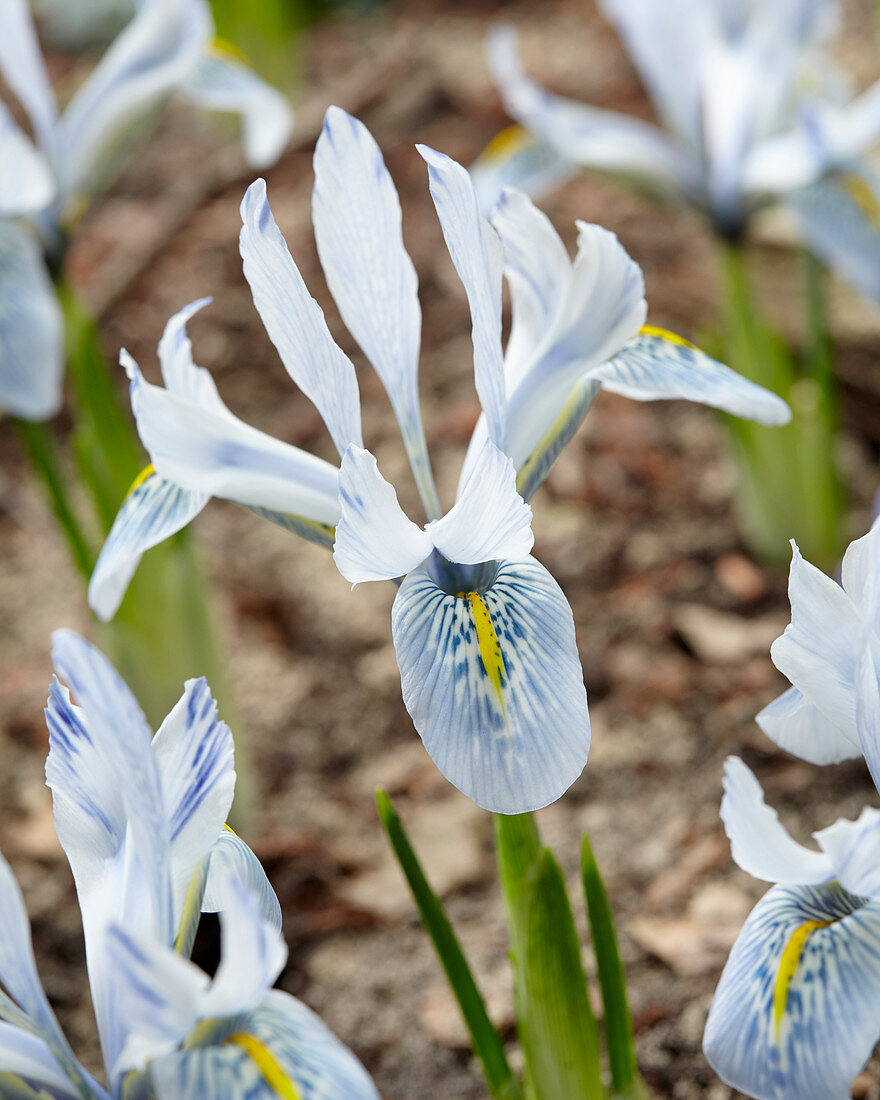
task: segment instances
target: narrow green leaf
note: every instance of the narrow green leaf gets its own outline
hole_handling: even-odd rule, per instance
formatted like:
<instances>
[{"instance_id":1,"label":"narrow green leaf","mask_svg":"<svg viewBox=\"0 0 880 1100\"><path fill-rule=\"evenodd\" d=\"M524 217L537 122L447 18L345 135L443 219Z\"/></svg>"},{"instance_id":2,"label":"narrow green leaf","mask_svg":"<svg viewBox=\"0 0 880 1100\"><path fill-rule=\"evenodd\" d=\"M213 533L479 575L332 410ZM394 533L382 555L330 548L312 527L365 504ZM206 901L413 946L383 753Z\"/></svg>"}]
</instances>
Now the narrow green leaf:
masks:
<instances>
[{"instance_id":1,"label":"narrow green leaf","mask_svg":"<svg viewBox=\"0 0 880 1100\"><path fill-rule=\"evenodd\" d=\"M583 835L581 866L591 932L604 1006L604 1028L614 1096L637 1096L640 1083L634 1047L633 1026L627 998L625 975L619 952L613 917L605 888L588 837Z\"/></svg>"},{"instance_id":2,"label":"narrow green leaf","mask_svg":"<svg viewBox=\"0 0 880 1100\"><path fill-rule=\"evenodd\" d=\"M474 1051L480 1059L491 1094L498 1100L522 1100L522 1090L509 1065L502 1041L488 1016L484 1002L456 936L440 901L430 887L401 821L385 791L379 790L376 795L380 819L411 890L425 928L434 944L460 1008L470 1035Z\"/></svg>"}]
</instances>

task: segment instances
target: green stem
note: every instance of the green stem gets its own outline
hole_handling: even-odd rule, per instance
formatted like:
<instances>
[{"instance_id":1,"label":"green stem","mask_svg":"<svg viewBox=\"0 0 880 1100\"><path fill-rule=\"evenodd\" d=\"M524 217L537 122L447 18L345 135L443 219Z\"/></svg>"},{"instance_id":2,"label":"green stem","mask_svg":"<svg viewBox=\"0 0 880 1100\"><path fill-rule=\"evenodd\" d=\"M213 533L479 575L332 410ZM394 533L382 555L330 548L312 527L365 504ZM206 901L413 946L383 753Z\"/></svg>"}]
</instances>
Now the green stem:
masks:
<instances>
[{"instance_id":1,"label":"green stem","mask_svg":"<svg viewBox=\"0 0 880 1100\"><path fill-rule=\"evenodd\" d=\"M16 419L15 424L23 447L34 471L41 478L52 509L70 549L73 560L77 568L87 581L94 565L94 556L72 505L59 454L50 430L47 424Z\"/></svg>"}]
</instances>

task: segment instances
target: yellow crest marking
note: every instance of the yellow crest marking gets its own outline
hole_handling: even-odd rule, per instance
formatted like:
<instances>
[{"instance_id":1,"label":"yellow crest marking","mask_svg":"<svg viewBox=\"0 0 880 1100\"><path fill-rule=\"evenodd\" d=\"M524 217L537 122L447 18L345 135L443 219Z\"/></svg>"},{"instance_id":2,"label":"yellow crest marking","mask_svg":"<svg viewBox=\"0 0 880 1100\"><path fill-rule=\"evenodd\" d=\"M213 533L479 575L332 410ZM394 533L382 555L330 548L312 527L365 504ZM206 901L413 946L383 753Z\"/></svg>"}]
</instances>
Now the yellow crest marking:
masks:
<instances>
[{"instance_id":1,"label":"yellow crest marking","mask_svg":"<svg viewBox=\"0 0 880 1100\"><path fill-rule=\"evenodd\" d=\"M152 476L156 473L155 469L152 463L144 468L135 478L130 487L126 495L127 497L131 495Z\"/></svg>"},{"instance_id":2,"label":"yellow crest marking","mask_svg":"<svg viewBox=\"0 0 880 1100\"><path fill-rule=\"evenodd\" d=\"M230 60L249 68L249 62L247 57L242 50L238 48L235 44L224 38L216 36L209 47L209 54L222 60Z\"/></svg>"},{"instance_id":3,"label":"yellow crest marking","mask_svg":"<svg viewBox=\"0 0 880 1100\"><path fill-rule=\"evenodd\" d=\"M842 175L841 182L843 189L856 204L874 228L880 228L880 201L874 191L863 178L855 174Z\"/></svg>"},{"instance_id":4,"label":"yellow crest marking","mask_svg":"<svg viewBox=\"0 0 880 1100\"><path fill-rule=\"evenodd\" d=\"M502 160L512 156L529 146L534 141L526 129L517 125L512 125L499 132L487 145L478 159L482 161L489 161Z\"/></svg>"},{"instance_id":5,"label":"yellow crest marking","mask_svg":"<svg viewBox=\"0 0 880 1100\"><path fill-rule=\"evenodd\" d=\"M301 1100L300 1094L296 1087L267 1046L254 1036L246 1033L237 1033L228 1037L225 1042L240 1045L254 1061L270 1087L284 1100Z\"/></svg>"},{"instance_id":6,"label":"yellow crest marking","mask_svg":"<svg viewBox=\"0 0 880 1100\"><path fill-rule=\"evenodd\" d=\"M686 339L670 331L660 327L646 324L639 330L639 334L659 338L676 345L696 349L695 345Z\"/></svg>"},{"instance_id":7,"label":"yellow crest marking","mask_svg":"<svg viewBox=\"0 0 880 1100\"><path fill-rule=\"evenodd\" d=\"M806 940L812 932L830 925L833 921L810 920L799 926L791 936L782 954L775 984L773 999L773 1011L775 1036L778 1041L779 1034L787 1003L789 988L799 964Z\"/></svg>"},{"instance_id":8,"label":"yellow crest marking","mask_svg":"<svg viewBox=\"0 0 880 1100\"><path fill-rule=\"evenodd\" d=\"M506 708L503 693L503 687L506 677L504 662L501 650L488 608L480 595L474 590L463 595L469 602L472 611L482 663L502 708Z\"/></svg>"}]
</instances>

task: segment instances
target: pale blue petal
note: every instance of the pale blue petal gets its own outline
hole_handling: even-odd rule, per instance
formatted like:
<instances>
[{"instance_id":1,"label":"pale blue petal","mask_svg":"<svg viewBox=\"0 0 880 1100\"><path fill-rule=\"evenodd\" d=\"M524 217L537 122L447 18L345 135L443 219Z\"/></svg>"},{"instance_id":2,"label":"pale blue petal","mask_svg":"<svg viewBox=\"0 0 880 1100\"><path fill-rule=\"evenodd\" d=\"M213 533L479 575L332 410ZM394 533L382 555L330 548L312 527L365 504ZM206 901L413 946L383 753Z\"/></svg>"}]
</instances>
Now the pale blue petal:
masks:
<instances>
[{"instance_id":1,"label":"pale blue petal","mask_svg":"<svg viewBox=\"0 0 880 1100\"><path fill-rule=\"evenodd\" d=\"M509 27L498 27L493 33L490 43L490 58L495 79L508 113L567 160L587 167L627 175L674 194L683 192L691 199L700 198L702 186L699 162L687 145L650 124L624 114L596 108L554 95L523 74L515 35Z\"/></svg>"},{"instance_id":2,"label":"pale blue petal","mask_svg":"<svg viewBox=\"0 0 880 1100\"><path fill-rule=\"evenodd\" d=\"M880 577L880 523L874 523L868 533L850 543L844 554L841 566L841 580L844 590L869 621L873 621L874 610L872 603L877 593L877 582Z\"/></svg>"},{"instance_id":3,"label":"pale blue petal","mask_svg":"<svg viewBox=\"0 0 880 1100\"><path fill-rule=\"evenodd\" d=\"M878 661L878 641L875 635L866 637L861 643L861 650L856 663L856 723L859 743L875 785L880 792L880 661Z\"/></svg>"},{"instance_id":4,"label":"pale blue petal","mask_svg":"<svg viewBox=\"0 0 880 1100\"><path fill-rule=\"evenodd\" d=\"M791 622L771 647L771 656L775 665L812 704L847 737L857 744L855 678L855 647L862 631L859 615L850 598L838 584L802 558L794 541L789 584L789 598L791 606Z\"/></svg>"},{"instance_id":5,"label":"pale blue petal","mask_svg":"<svg viewBox=\"0 0 880 1100\"><path fill-rule=\"evenodd\" d=\"M188 335L186 326L190 319L202 309L211 304L213 298L205 297L189 303L169 319L165 326L157 348L163 381L167 389L178 396L210 410L218 411L225 410L225 405L220 397L210 372L194 363L191 340Z\"/></svg>"},{"instance_id":6,"label":"pale blue petal","mask_svg":"<svg viewBox=\"0 0 880 1100\"><path fill-rule=\"evenodd\" d=\"M175 929L179 923L190 882L199 862L208 854L222 830L232 804L235 784L232 735L227 724L218 718L217 705L204 678L186 681L182 697L165 719L154 737L152 744L161 779L165 810L169 824L172 885L174 895Z\"/></svg>"},{"instance_id":7,"label":"pale blue petal","mask_svg":"<svg viewBox=\"0 0 880 1100\"><path fill-rule=\"evenodd\" d=\"M348 328L381 379L394 408L420 493L430 516L441 514L422 427L417 380L421 326L417 273L403 244L399 198L376 141L363 124L337 107L329 107L314 155L315 182L312 195L312 213L318 251L329 289Z\"/></svg>"},{"instance_id":8,"label":"pale blue petal","mask_svg":"<svg viewBox=\"0 0 880 1100\"><path fill-rule=\"evenodd\" d=\"M398 502L395 490L379 473L375 458L368 451L351 446L343 456L339 479L341 517L337 525L333 559L341 573L354 585L363 581L392 579L406 574L426 559L433 549L429 535L406 517Z\"/></svg>"},{"instance_id":9,"label":"pale blue petal","mask_svg":"<svg viewBox=\"0 0 880 1100\"><path fill-rule=\"evenodd\" d=\"M831 721L796 688L791 687L760 711L755 720L766 735L782 749L810 763L824 765L858 757L862 751L857 740L846 733Z\"/></svg>"},{"instance_id":10,"label":"pale blue petal","mask_svg":"<svg viewBox=\"0 0 880 1100\"><path fill-rule=\"evenodd\" d=\"M556 582L537 561L530 559L516 562L499 561L494 581L473 597L452 595L438 587L424 566L406 576L397 594L392 611L392 631L400 669L404 701L426 748L446 778L485 809L511 814L526 812L553 802L575 781L586 763L590 739L587 705L571 610Z\"/></svg>"},{"instance_id":11,"label":"pale blue petal","mask_svg":"<svg viewBox=\"0 0 880 1100\"><path fill-rule=\"evenodd\" d=\"M18 1027L0 1023L0 1075L11 1074L26 1081L31 1087L51 1090L50 1096L82 1100L81 1096L45 1041ZM7 1094L4 1090L5 1083L0 1079L0 1098L6 1100ZM40 1095L35 1092L30 1094L36 1098ZM102 1090L97 1095L106 1095Z\"/></svg>"},{"instance_id":12,"label":"pale blue petal","mask_svg":"<svg viewBox=\"0 0 880 1100\"><path fill-rule=\"evenodd\" d=\"M579 167L559 154L557 150L540 140L523 127L516 125L499 132L469 168L481 212L488 217L508 187L524 192L536 200L566 183L580 173Z\"/></svg>"},{"instance_id":13,"label":"pale blue petal","mask_svg":"<svg viewBox=\"0 0 880 1100\"><path fill-rule=\"evenodd\" d=\"M245 277L250 285L255 305L289 375L318 409L340 454L351 444L362 445L358 383L352 363L333 340L320 307L310 295L276 224L267 200L265 180L257 180L248 189L241 203L242 229L240 235L240 247Z\"/></svg>"},{"instance_id":14,"label":"pale blue petal","mask_svg":"<svg viewBox=\"0 0 880 1100\"><path fill-rule=\"evenodd\" d=\"M730 841L733 858L742 869L755 877L772 883L813 884L826 882L834 877L834 867L830 858L823 852L808 849L794 841L779 819L778 813L765 803L763 791L758 781L741 759L730 756L725 763L724 790L720 814Z\"/></svg>"},{"instance_id":15,"label":"pale blue petal","mask_svg":"<svg viewBox=\"0 0 880 1100\"><path fill-rule=\"evenodd\" d=\"M868 1060L880 1032L880 907L853 897L836 884L810 887L776 886L769 891L752 912L734 946L719 983L706 1026L703 1045L708 1061L727 1084L759 1100L849 1100L851 1082ZM789 983L779 1026L774 1021L774 1003L783 955L794 934L810 922L832 922L825 927L808 926L801 952L795 952L796 967ZM780 995L785 986L784 978L779 986Z\"/></svg>"},{"instance_id":16,"label":"pale blue petal","mask_svg":"<svg viewBox=\"0 0 880 1100\"><path fill-rule=\"evenodd\" d=\"M25 227L0 220L0 406L16 416L29 420L44 420L54 415L60 407L64 360L63 343L63 325L59 305L37 241Z\"/></svg>"},{"instance_id":17,"label":"pale blue petal","mask_svg":"<svg viewBox=\"0 0 880 1100\"><path fill-rule=\"evenodd\" d=\"M132 123L148 113L186 79L195 67L211 39L213 32L210 10L204 0L145 0L130 23L116 39L61 115L54 136L54 156L64 202L90 191L101 179L118 142L124 138Z\"/></svg>"},{"instance_id":18,"label":"pale blue petal","mask_svg":"<svg viewBox=\"0 0 880 1100\"><path fill-rule=\"evenodd\" d=\"M634 337L615 357L595 370L592 376L600 380L604 389L636 400L679 399L691 400L768 425L783 425L791 419L791 411L783 400L763 387L752 382L687 343L648 332Z\"/></svg>"},{"instance_id":19,"label":"pale blue petal","mask_svg":"<svg viewBox=\"0 0 880 1100\"><path fill-rule=\"evenodd\" d=\"M0 101L0 217L7 217L39 211L50 203L54 194L54 184L48 164L14 120L4 104Z\"/></svg>"},{"instance_id":20,"label":"pale blue petal","mask_svg":"<svg viewBox=\"0 0 880 1100\"><path fill-rule=\"evenodd\" d=\"M866 806L856 822L840 819L833 825L815 833L816 839L833 864L834 877L847 892L858 896L875 900L880 899L880 811Z\"/></svg>"},{"instance_id":21,"label":"pale blue petal","mask_svg":"<svg viewBox=\"0 0 880 1100\"><path fill-rule=\"evenodd\" d=\"M221 832L211 848L208 875L201 906L203 912L217 912L223 907L224 889L229 879L233 878L245 885L258 904L264 920L277 929L281 929L282 918L280 904L260 862L247 844L226 826Z\"/></svg>"},{"instance_id":22,"label":"pale blue petal","mask_svg":"<svg viewBox=\"0 0 880 1100\"><path fill-rule=\"evenodd\" d=\"M510 459L491 443L487 442L462 493L453 508L441 519L428 525L426 530L434 545L449 561L460 564L477 564L500 558L516 560L528 557L534 543L531 527L532 511L516 490L516 473Z\"/></svg>"},{"instance_id":23,"label":"pale blue petal","mask_svg":"<svg viewBox=\"0 0 880 1100\"><path fill-rule=\"evenodd\" d=\"M123 503L98 557L88 588L89 605L100 620L107 622L114 617L144 553L186 526L200 513L210 498L207 494L184 489L152 472L142 481L138 481Z\"/></svg>"},{"instance_id":24,"label":"pale blue petal","mask_svg":"<svg viewBox=\"0 0 880 1100\"><path fill-rule=\"evenodd\" d=\"M0 74L27 111L35 134L44 148L48 148L51 134L56 118L56 106L49 79L26 0L5 0L0 7Z\"/></svg>"},{"instance_id":25,"label":"pale blue petal","mask_svg":"<svg viewBox=\"0 0 880 1100\"><path fill-rule=\"evenodd\" d=\"M480 213L472 182L466 170L452 159L424 145L418 145L417 149L428 166L430 190L451 258L466 291L471 313L476 387L488 426L489 439L501 450L505 450L507 428L505 383L501 339L501 295L503 264L502 246L495 231Z\"/></svg>"},{"instance_id":26,"label":"pale blue petal","mask_svg":"<svg viewBox=\"0 0 880 1100\"><path fill-rule=\"evenodd\" d=\"M179 89L187 99L200 106L214 110L236 113L242 117L244 153L249 165L259 169L273 165L283 151L293 128L293 112L286 98L249 69L232 58L213 51L201 57Z\"/></svg>"}]
</instances>

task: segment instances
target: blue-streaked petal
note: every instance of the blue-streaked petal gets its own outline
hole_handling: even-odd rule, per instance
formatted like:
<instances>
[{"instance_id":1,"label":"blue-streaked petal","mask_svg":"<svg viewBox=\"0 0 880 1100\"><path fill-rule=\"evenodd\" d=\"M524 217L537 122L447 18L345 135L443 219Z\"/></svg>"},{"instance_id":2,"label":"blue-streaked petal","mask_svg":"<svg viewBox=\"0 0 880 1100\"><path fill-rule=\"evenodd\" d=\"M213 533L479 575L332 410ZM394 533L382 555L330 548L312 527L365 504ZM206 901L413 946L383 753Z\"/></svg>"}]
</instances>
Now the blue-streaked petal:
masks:
<instances>
[{"instance_id":1,"label":"blue-streaked petal","mask_svg":"<svg viewBox=\"0 0 880 1100\"><path fill-rule=\"evenodd\" d=\"M368 580L387 580L402 576L425 560L432 551L431 537L405 516L399 504L395 490L380 474L375 458L367 451L351 446L344 454L339 477L341 516L337 525L334 547L334 560L341 573L354 585Z\"/></svg>"},{"instance_id":2,"label":"blue-streaked petal","mask_svg":"<svg viewBox=\"0 0 880 1100\"><path fill-rule=\"evenodd\" d=\"M623 174L675 194L683 191L689 198L698 198L701 192L700 167L696 157L686 144L643 121L617 112L595 108L551 93L523 73L514 32L508 27L498 27L490 38L490 59L495 79L507 110L516 120L553 148L566 160L595 169Z\"/></svg>"},{"instance_id":3,"label":"blue-streaked petal","mask_svg":"<svg viewBox=\"0 0 880 1100\"><path fill-rule=\"evenodd\" d=\"M190 881L199 862L209 853L222 830L232 804L235 782L232 735L227 724L217 717L217 704L204 677L187 681L181 698L165 719L154 737L152 744L161 779L165 810L169 822L172 887L174 893L175 929L179 922Z\"/></svg>"},{"instance_id":4,"label":"blue-streaked petal","mask_svg":"<svg viewBox=\"0 0 880 1100\"><path fill-rule=\"evenodd\" d=\"M551 146L537 138L522 126L513 125L500 132L483 151L469 169L481 212L488 217L507 188L514 188L538 200L580 173L580 169Z\"/></svg>"},{"instance_id":5,"label":"blue-streaked petal","mask_svg":"<svg viewBox=\"0 0 880 1100\"><path fill-rule=\"evenodd\" d=\"M708 1061L727 1084L759 1100L849 1100L851 1082L867 1061L880 1033L880 909L875 902L866 904L834 883L815 887L773 886L752 912L734 946L719 983L706 1026L703 1045Z\"/></svg>"},{"instance_id":6,"label":"blue-streaked petal","mask_svg":"<svg viewBox=\"0 0 880 1100\"><path fill-rule=\"evenodd\" d=\"M771 656L776 667L846 736L856 743L855 646L862 629L856 608L841 586L803 559L796 544L792 541L793 552L789 583L789 598L791 606L791 622L771 647Z\"/></svg>"},{"instance_id":7,"label":"blue-streaked petal","mask_svg":"<svg viewBox=\"0 0 880 1100\"><path fill-rule=\"evenodd\" d=\"M505 385L501 339L501 293L503 266L503 251L497 233L480 213L472 182L466 170L454 160L424 145L416 145L428 168L430 189L449 253L467 294L472 319L475 383L488 427L489 438L500 450L505 450L507 429Z\"/></svg>"},{"instance_id":8,"label":"blue-streaked petal","mask_svg":"<svg viewBox=\"0 0 880 1100\"><path fill-rule=\"evenodd\" d=\"M778 813L765 803L763 790L751 770L738 757L728 757L725 763L724 792L721 807L721 818L730 841L733 858L742 869L755 877L772 883L815 884L829 881L835 875L832 861L824 852L808 849L794 841L779 819Z\"/></svg>"},{"instance_id":9,"label":"blue-streaked petal","mask_svg":"<svg viewBox=\"0 0 880 1100\"><path fill-rule=\"evenodd\" d=\"M293 112L285 96L262 80L253 72L230 56L219 53L216 49L200 58L179 89L188 100L205 108L238 114L242 117L244 154L250 167L261 169L274 164L283 151L293 128Z\"/></svg>"},{"instance_id":10,"label":"blue-streaked petal","mask_svg":"<svg viewBox=\"0 0 880 1100\"><path fill-rule=\"evenodd\" d=\"M18 1027L0 1023L0 1075L12 1074L38 1089L48 1089L50 1097L63 1097L72 1100L83 1100L81 1096L44 1040ZM0 1079L0 1098L6 1100L9 1095L5 1089L5 1082ZM23 1093L21 1098L30 1097L39 1100L45 1093ZM12 1093L9 1100L16 1096ZM105 1095L102 1089L100 1095Z\"/></svg>"},{"instance_id":11,"label":"blue-streaked petal","mask_svg":"<svg viewBox=\"0 0 880 1100\"><path fill-rule=\"evenodd\" d=\"M47 70L40 49L28 6L27 0L5 0L0 7L0 71L6 83L26 109L36 136L44 148L48 148L56 116L56 107Z\"/></svg>"},{"instance_id":12,"label":"blue-streaked petal","mask_svg":"<svg viewBox=\"0 0 880 1100\"><path fill-rule=\"evenodd\" d=\"M44 420L54 415L60 407L63 372L63 325L60 309L37 240L22 226L0 220L0 406L16 416L29 420Z\"/></svg>"},{"instance_id":13,"label":"blue-streaked petal","mask_svg":"<svg viewBox=\"0 0 880 1100\"><path fill-rule=\"evenodd\" d=\"M199 514L210 498L207 494L184 489L151 471L143 480L138 480L123 503L98 557L88 588L88 604L98 618L106 622L114 617L144 553L186 526Z\"/></svg>"},{"instance_id":14,"label":"blue-streaked petal","mask_svg":"<svg viewBox=\"0 0 880 1100\"><path fill-rule=\"evenodd\" d=\"M333 340L320 307L310 295L273 217L267 198L265 180L258 179L248 189L241 203L242 229L240 235L240 248L245 276L250 286L254 302L269 336L276 348L289 375L318 409L340 454L351 444L362 445L358 383L352 363Z\"/></svg>"},{"instance_id":15,"label":"blue-streaked petal","mask_svg":"<svg viewBox=\"0 0 880 1100\"><path fill-rule=\"evenodd\" d=\"M338 517L338 471L333 465L305 451L275 439L238 419L225 406L204 402L200 404L145 381L132 358L123 352L120 357L131 378L131 401L140 436L159 475L189 491L229 499L245 505L291 514L333 525Z\"/></svg>"},{"instance_id":16,"label":"blue-streaked petal","mask_svg":"<svg viewBox=\"0 0 880 1100\"><path fill-rule=\"evenodd\" d=\"M400 669L404 701L426 748L446 778L485 809L511 814L533 810L554 801L575 781L586 763L590 739L587 705L571 610L556 582L537 561L498 562L495 580L486 590L459 597L440 589L423 566L405 577L392 609L392 631Z\"/></svg>"},{"instance_id":17,"label":"blue-streaked petal","mask_svg":"<svg viewBox=\"0 0 880 1100\"><path fill-rule=\"evenodd\" d=\"M399 198L378 146L366 126L339 108L330 106L314 154L315 183L312 194L312 214L318 252L327 283L344 322L381 379L394 408L418 486L429 515L441 514L422 427L417 380L421 327L417 274L403 243Z\"/></svg>"},{"instance_id":18,"label":"blue-streaked petal","mask_svg":"<svg viewBox=\"0 0 880 1100\"><path fill-rule=\"evenodd\" d=\"M691 400L768 425L783 425L791 419L791 410L781 398L747 379L672 334L660 333L649 328L631 340L615 357L595 370L592 376L600 380L604 389L636 400L677 399Z\"/></svg>"},{"instance_id":19,"label":"blue-streaked petal","mask_svg":"<svg viewBox=\"0 0 880 1100\"><path fill-rule=\"evenodd\" d=\"M101 180L116 146L134 121L146 114L188 77L205 51L213 32L210 10L204 0L144 0L130 23L116 39L62 113L54 135L54 157L64 203L89 191Z\"/></svg>"},{"instance_id":20,"label":"blue-streaked petal","mask_svg":"<svg viewBox=\"0 0 880 1100\"><path fill-rule=\"evenodd\" d=\"M831 721L796 688L792 686L760 711L755 720L766 735L785 751L810 763L824 765L858 757L862 751L856 739L849 736L838 726Z\"/></svg>"},{"instance_id":21,"label":"blue-streaked petal","mask_svg":"<svg viewBox=\"0 0 880 1100\"><path fill-rule=\"evenodd\" d=\"M203 912L218 912L223 906L224 890L230 878L240 881L250 892L258 904L264 920L277 929L281 930L282 918L280 904L260 862L247 844L227 826L220 833L211 848L208 875L201 906Z\"/></svg>"},{"instance_id":22,"label":"blue-streaked petal","mask_svg":"<svg viewBox=\"0 0 880 1100\"><path fill-rule=\"evenodd\" d=\"M0 217L8 217L38 211L48 205L54 194L54 184L48 164L14 120L4 104L0 101Z\"/></svg>"},{"instance_id":23,"label":"blue-streaked petal","mask_svg":"<svg viewBox=\"0 0 880 1100\"><path fill-rule=\"evenodd\" d=\"M516 473L510 459L491 443L487 442L462 493L453 508L441 519L428 525L426 530L434 545L449 561L460 564L477 564L500 558L515 560L528 557L534 543L531 527L532 511L516 490Z\"/></svg>"},{"instance_id":24,"label":"blue-streaked petal","mask_svg":"<svg viewBox=\"0 0 880 1100\"><path fill-rule=\"evenodd\" d=\"M245 1095L251 1100L277 1100L278 1090L272 1086L261 1067L271 1064L292 1082L301 1100L380 1100L378 1092L361 1064L310 1009L287 994L272 990L254 1010L225 1022L208 1040L216 1045L195 1046L152 1062L147 1073L155 1095L183 1100L200 1100L209 1096L218 1100L232 1100ZM250 1054L241 1040L256 1040Z\"/></svg>"}]
</instances>

